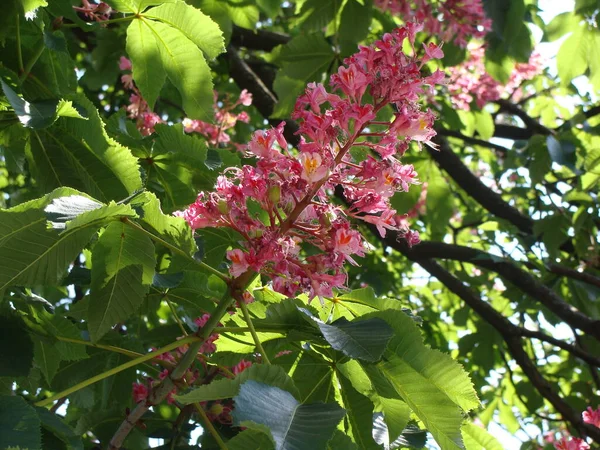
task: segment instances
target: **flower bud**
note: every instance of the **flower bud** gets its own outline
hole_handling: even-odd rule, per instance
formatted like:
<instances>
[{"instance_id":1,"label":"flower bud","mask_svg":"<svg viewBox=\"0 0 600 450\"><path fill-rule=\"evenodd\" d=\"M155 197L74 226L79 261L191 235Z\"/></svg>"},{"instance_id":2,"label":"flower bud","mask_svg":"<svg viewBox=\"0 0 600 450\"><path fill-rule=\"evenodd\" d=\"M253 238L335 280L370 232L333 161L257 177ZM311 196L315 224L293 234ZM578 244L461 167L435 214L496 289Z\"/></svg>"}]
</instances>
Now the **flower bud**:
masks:
<instances>
[{"instance_id":1,"label":"flower bud","mask_svg":"<svg viewBox=\"0 0 600 450\"><path fill-rule=\"evenodd\" d=\"M271 187L267 190L267 196L270 201L274 204L276 204L280 201L281 195L281 193L280 186L276 185Z\"/></svg>"},{"instance_id":2,"label":"flower bud","mask_svg":"<svg viewBox=\"0 0 600 450\"><path fill-rule=\"evenodd\" d=\"M226 201L224 200L220 200L217 205L217 207L220 213L224 215L228 214L229 212L229 207Z\"/></svg>"}]
</instances>

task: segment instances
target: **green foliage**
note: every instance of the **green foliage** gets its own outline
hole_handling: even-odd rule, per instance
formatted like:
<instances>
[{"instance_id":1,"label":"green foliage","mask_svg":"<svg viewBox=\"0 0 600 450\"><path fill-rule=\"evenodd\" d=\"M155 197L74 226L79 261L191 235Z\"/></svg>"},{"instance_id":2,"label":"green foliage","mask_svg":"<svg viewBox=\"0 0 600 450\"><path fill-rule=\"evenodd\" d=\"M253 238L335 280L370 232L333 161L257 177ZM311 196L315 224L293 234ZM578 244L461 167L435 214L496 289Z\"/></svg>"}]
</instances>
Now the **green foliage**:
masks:
<instances>
[{"instance_id":1,"label":"green foliage","mask_svg":"<svg viewBox=\"0 0 600 450\"><path fill-rule=\"evenodd\" d=\"M342 450L424 448L430 437L443 449L493 450L514 445L474 424L494 422L515 436L524 425L539 446L542 432L559 428L555 416L572 422L559 426L576 434L578 424L567 416L594 404L598 381L593 362L581 360L581 353L599 354L597 339L576 326L565 336L563 317L547 308L546 296L520 290L524 284L551 289L569 309L598 320L598 188L600 181L600 124L595 103L600 87L600 42L597 1L577 0L574 8L544 23L538 1L483 1L493 29L486 37L485 71L506 87L520 64L527 62L538 38L557 45L556 67L502 93L502 102L480 105L475 94L468 110L459 109L446 88L433 92L425 102L437 117L438 139L448 142L438 150L408 148L399 163L413 165L422 183L393 198L393 205L425 242L408 250L391 230L385 239L362 229L373 250L348 270L348 290L310 304L304 295L291 299L273 291L268 277L256 277L240 288L229 280L227 250L244 247L245 236L224 228L191 229L176 213L195 201L199 191L211 192L224 169L256 163L233 145L247 144L253 131L266 127L266 118L288 119L307 82L326 83L344 59L405 20L379 8L370 0L301 0L293 3L270 0L109 0L115 11L104 25L74 8L79 0L8 0L0 18L0 416L0 448L82 450L108 444L129 412L137 410L131 394L132 383L153 387L174 366L167 356L151 359L148 350L168 346L176 359L204 333L194 319L220 311L224 313L212 338L217 351L204 351L175 383L177 406L162 401L145 414L122 446L147 449L150 437L165 439L164 449L218 448L217 439L195 409L205 410L228 449ZM415 51L422 52L423 44L444 41L444 60L428 62L422 70L428 73L461 65L473 47L458 46L452 36L416 36ZM519 335L513 325L564 340L562 348L541 340L520 340L530 365L519 362L504 340ZM137 115L129 95L139 93L161 122L150 131L138 129L146 117ZM230 117L222 111L234 103L244 87L254 94L254 107L239 105L230 114L247 113L249 119L227 129ZM253 330L230 296L246 289L255 298L248 306ZM212 136L184 131L183 118L204 120ZM131 58L134 89L123 86L119 57ZM246 203L258 221L271 221L256 201ZM376 121L393 120L394 110L380 109ZM366 146L350 151L361 160L371 156ZM552 398L538 380L561 387ZM197 443L190 439L197 427L205 428ZM231 139L215 142L215 130Z\"/></svg>"},{"instance_id":2,"label":"green foliage","mask_svg":"<svg viewBox=\"0 0 600 450\"><path fill-rule=\"evenodd\" d=\"M305 450L316 447L322 449L332 435L335 428L346 412L336 404L325 404L319 403L301 404L288 392L276 387L271 387L255 381L248 381L240 387L239 393L235 398L236 408L234 414L234 419L237 424L261 431L267 428L275 444L276 450Z\"/></svg>"}]
</instances>

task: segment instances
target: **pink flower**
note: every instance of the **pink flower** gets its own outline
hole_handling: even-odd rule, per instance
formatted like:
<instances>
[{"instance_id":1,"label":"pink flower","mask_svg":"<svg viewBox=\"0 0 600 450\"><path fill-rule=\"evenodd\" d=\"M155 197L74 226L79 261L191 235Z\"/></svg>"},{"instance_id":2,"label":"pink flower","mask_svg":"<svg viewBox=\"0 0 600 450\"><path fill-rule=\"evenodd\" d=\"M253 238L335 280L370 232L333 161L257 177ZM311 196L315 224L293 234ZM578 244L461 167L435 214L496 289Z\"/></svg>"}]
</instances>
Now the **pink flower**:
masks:
<instances>
[{"instance_id":1,"label":"pink flower","mask_svg":"<svg viewBox=\"0 0 600 450\"><path fill-rule=\"evenodd\" d=\"M318 181L322 179L327 175L328 171L327 165L323 164L323 161L321 157L318 153L302 153L300 156L300 160L303 167L302 178L309 182L313 183Z\"/></svg>"},{"instance_id":2,"label":"pink flower","mask_svg":"<svg viewBox=\"0 0 600 450\"><path fill-rule=\"evenodd\" d=\"M599 407L595 410L588 406L587 410L582 413L582 416L585 423L591 424L597 427L600 427L600 407Z\"/></svg>"},{"instance_id":3,"label":"pink flower","mask_svg":"<svg viewBox=\"0 0 600 450\"><path fill-rule=\"evenodd\" d=\"M584 441L582 439L573 437L569 438L567 437L563 437L558 441L554 443L555 450L586 450L590 449L589 445Z\"/></svg>"},{"instance_id":4,"label":"pink flower","mask_svg":"<svg viewBox=\"0 0 600 450\"><path fill-rule=\"evenodd\" d=\"M199 349L199 353L203 353L210 354L214 353L216 350L216 345L213 343L219 338L219 334L211 334L202 344L201 348ZM212 315L207 313L202 316L194 320L194 322L198 327L199 329L203 328ZM219 322L219 326L223 326L220 324Z\"/></svg>"},{"instance_id":5,"label":"pink flower","mask_svg":"<svg viewBox=\"0 0 600 450\"><path fill-rule=\"evenodd\" d=\"M252 103L253 97L252 99L252 94L250 93L245 89L243 89L240 94L239 101L242 105L246 106L250 106Z\"/></svg>"},{"instance_id":6,"label":"pink flower","mask_svg":"<svg viewBox=\"0 0 600 450\"><path fill-rule=\"evenodd\" d=\"M423 43L424 51L425 51L426 57L423 58L423 62L425 62L431 59L440 59L444 57L444 54L441 48L434 43L432 42L428 44Z\"/></svg>"},{"instance_id":7,"label":"pink flower","mask_svg":"<svg viewBox=\"0 0 600 450\"><path fill-rule=\"evenodd\" d=\"M242 359L241 361L232 368L232 372L236 375L240 374L242 372L248 368L252 366L252 362Z\"/></svg>"},{"instance_id":8,"label":"pink flower","mask_svg":"<svg viewBox=\"0 0 600 450\"><path fill-rule=\"evenodd\" d=\"M123 56L121 56L119 60L119 68L121 71L130 70L128 71L132 70L132 66L131 61L127 58Z\"/></svg>"},{"instance_id":9,"label":"pink flower","mask_svg":"<svg viewBox=\"0 0 600 450\"><path fill-rule=\"evenodd\" d=\"M250 265L246 259L246 254L242 250L238 249L234 249L227 252L227 257L231 262L230 273L235 277L239 276L243 273L247 271Z\"/></svg>"},{"instance_id":10,"label":"pink flower","mask_svg":"<svg viewBox=\"0 0 600 450\"><path fill-rule=\"evenodd\" d=\"M132 388L132 393L135 404L145 400L148 396L149 392L148 387L144 385L139 383L133 383Z\"/></svg>"}]
</instances>

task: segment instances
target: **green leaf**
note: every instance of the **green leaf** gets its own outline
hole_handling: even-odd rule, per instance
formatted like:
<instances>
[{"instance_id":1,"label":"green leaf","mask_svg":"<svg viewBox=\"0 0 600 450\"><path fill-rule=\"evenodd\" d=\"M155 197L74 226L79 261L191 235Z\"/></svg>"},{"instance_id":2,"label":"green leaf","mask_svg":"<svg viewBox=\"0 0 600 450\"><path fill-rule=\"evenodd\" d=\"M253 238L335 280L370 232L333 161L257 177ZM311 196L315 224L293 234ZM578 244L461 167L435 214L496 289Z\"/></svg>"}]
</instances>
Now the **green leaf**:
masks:
<instances>
[{"instance_id":1,"label":"green leaf","mask_svg":"<svg viewBox=\"0 0 600 450\"><path fill-rule=\"evenodd\" d=\"M448 355L429 348L423 342L420 330L412 319L407 315L401 312L388 310L380 313L372 313L364 317L379 317L385 320L393 329L394 335L388 345L388 352L392 353L400 358L436 386L455 403L466 411L479 407L480 403L470 378L461 365L456 362Z\"/></svg>"},{"instance_id":2,"label":"green leaf","mask_svg":"<svg viewBox=\"0 0 600 450\"><path fill-rule=\"evenodd\" d=\"M302 5L301 16L299 19L299 24L301 24L303 29L310 31L315 31L324 29L335 17L339 3L335 0L307 0Z\"/></svg>"},{"instance_id":3,"label":"green leaf","mask_svg":"<svg viewBox=\"0 0 600 450\"><path fill-rule=\"evenodd\" d=\"M333 386L333 371L330 362L326 360L320 355L313 351L302 351L293 368L292 378L300 393L300 399L302 402L315 401L331 402L334 398L335 390Z\"/></svg>"},{"instance_id":4,"label":"green leaf","mask_svg":"<svg viewBox=\"0 0 600 450\"><path fill-rule=\"evenodd\" d=\"M259 381L267 385L280 388L294 395L294 397L299 398L299 393L293 382L282 367L274 365L253 364L251 367L245 370L234 379L221 379L195 388L186 394L175 396L177 400L183 404L189 404L199 402L216 400L229 398L233 398L238 392L241 385L249 380Z\"/></svg>"},{"instance_id":5,"label":"green leaf","mask_svg":"<svg viewBox=\"0 0 600 450\"><path fill-rule=\"evenodd\" d=\"M169 79L180 93L183 102L182 106L188 116L193 119L199 119L211 122L214 118L213 106L213 84L210 70L200 49L179 30L163 23L142 18L146 26L151 30L155 37L163 67Z\"/></svg>"},{"instance_id":6,"label":"green leaf","mask_svg":"<svg viewBox=\"0 0 600 450\"><path fill-rule=\"evenodd\" d=\"M218 25L211 18L195 8L182 2L164 4L150 10L143 16L158 20L181 32L184 36L195 44L203 51L207 58L213 59L225 51L223 35Z\"/></svg>"},{"instance_id":7,"label":"green leaf","mask_svg":"<svg viewBox=\"0 0 600 450\"><path fill-rule=\"evenodd\" d=\"M11 447L32 450L41 450L41 439L40 420L34 408L26 403L22 397L16 396L0 396L0 448L5 449Z\"/></svg>"},{"instance_id":8,"label":"green leaf","mask_svg":"<svg viewBox=\"0 0 600 450\"><path fill-rule=\"evenodd\" d=\"M61 356L57 349L53 345L42 340L36 340L34 343L34 360L36 365L42 372L48 383L51 384L51 382L58 369L61 360Z\"/></svg>"},{"instance_id":9,"label":"green leaf","mask_svg":"<svg viewBox=\"0 0 600 450\"><path fill-rule=\"evenodd\" d=\"M336 404L323 404L319 403L307 404L301 404L289 392L251 380L242 385L238 395L234 398L235 406L233 414L235 424L253 429L267 427L271 433L274 441L276 450L307 450L324 449L327 442L331 437L337 425L344 416L346 412Z\"/></svg>"},{"instance_id":10,"label":"green leaf","mask_svg":"<svg viewBox=\"0 0 600 450\"><path fill-rule=\"evenodd\" d=\"M47 190L63 186L69 186L82 191L103 202L113 199L118 201L142 186L137 160L129 150L107 136L103 123L96 109L91 102L81 95L76 100L86 111L89 120L73 120L69 118L60 118L49 128L33 131L26 152L33 173L41 188Z\"/></svg>"},{"instance_id":11,"label":"green leaf","mask_svg":"<svg viewBox=\"0 0 600 450\"><path fill-rule=\"evenodd\" d=\"M143 11L150 6L155 6L163 4L176 3L180 0L136 0L137 2L138 12L142 12Z\"/></svg>"},{"instance_id":12,"label":"green leaf","mask_svg":"<svg viewBox=\"0 0 600 450\"><path fill-rule=\"evenodd\" d=\"M106 0L106 4L107 3L114 9L120 12L127 13L137 13L138 11L137 5L138 1L136 0Z\"/></svg>"},{"instance_id":13,"label":"green leaf","mask_svg":"<svg viewBox=\"0 0 600 450\"><path fill-rule=\"evenodd\" d=\"M293 108L296 96L304 89L307 82L320 81L325 73L336 57L331 45L327 41L321 32L297 36L280 49L279 58L283 65L282 70L277 73L273 86L279 100L278 104L271 116L276 117L286 117Z\"/></svg>"},{"instance_id":14,"label":"green leaf","mask_svg":"<svg viewBox=\"0 0 600 450\"><path fill-rule=\"evenodd\" d=\"M350 437L345 434L338 429L334 433L333 437L331 439L327 444L327 450L359 450L355 443L350 439Z\"/></svg>"},{"instance_id":15,"label":"green leaf","mask_svg":"<svg viewBox=\"0 0 600 450\"><path fill-rule=\"evenodd\" d=\"M29 15L28 17L35 17L35 13L38 8L48 6L47 0L20 0L23 7L23 11L26 15L29 13L33 13L33 16Z\"/></svg>"},{"instance_id":16,"label":"green leaf","mask_svg":"<svg viewBox=\"0 0 600 450\"><path fill-rule=\"evenodd\" d=\"M42 337L42 342L50 343L59 353L58 359L71 361L88 358L85 345L76 344L53 339L59 337L75 339L81 339L81 334L78 328L67 318L58 314L50 314L42 303L29 304L29 313L23 317L32 332Z\"/></svg>"},{"instance_id":17,"label":"green leaf","mask_svg":"<svg viewBox=\"0 0 600 450\"><path fill-rule=\"evenodd\" d=\"M346 42L349 48L349 53L354 53L356 50L356 44L362 41L367 37L372 18L373 7L370 1L364 2L356 0L350 0L346 2L341 14L340 23L338 34L341 41Z\"/></svg>"},{"instance_id":18,"label":"green leaf","mask_svg":"<svg viewBox=\"0 0 600 450\"><path fill-rule=\"evenodd\" d=\"M140 306L154 276L155 265L154 244L144 233L121 222L113 222L105 230L96 243L92 257L92 279L90 301L88 312L88 325L92 340L96 341L116 323L130 317Z\"/></svg>"},{"instance_id":19,"label":"green leaf","mask_svg":"<svg viewBox=\"0 0 600 450\"><path fill-rule=\"evenodd\" d=\"M557 69L562 83L567 84L574 78L583 74L588 66L588 56L591 50L590 47L591 42L585 25L576 29L565 41L561 46L558 52L557 59Z\"/></svg>"},{"instance_id":20,"label":"green leaf","mask_svg":"<svg viewBox=\"0 0 600 450\"><path fill-rule=\"evenodd\" d=\"M260 17L260 11L256 6L244 0L228 0L228 15L234 24L243 28L254 30Z\"/></svg>"},{"instance_id":21,"label":"green leaf","mask_svg":"<svg viewBox=\"0 0 600 450\"><path fill-rule=\"evenodd\" d=\"M495 438L483 428L471 423L465 423L462 428L462 432L465 448L467 450L502 450L504 448L496 438Z\"/></svg>"},{"instance_id":22,"label":"green leaf","mask_svg":"<svg viewBox=\"0 0 600 450\"><path fill-rule=\"evenodd\" d=\"M380 363L378 366L384 375L432 434L442 450L450 449L457 450L462 449L462 441L460 430L463 418L460 409L441 391L429 380L422 376L400 358L393 356L385 363Z\"/></svg>"},{"instance_id":23,"label":"green leaf","mask_svg":"<svg viewBox=\"0 0 600 450\"><path fill-rule=\"evenodd\" d=\"M575 165L576 161L576 156L575 147L570 141L559 141L553 136L550 135L546 137L546 142L551 160L556 163L567 167L573 171L576 171Z\"/></svg>"},{"instance_id":24,"label":"green leaf","mask_svg":"<svg viewBox=\"0 0 600 450\"><path fill-rule=\"evenodd\" d=\"M40 129L45 128L53 124L58 117L65 117L83 119L85 118L72 106L72 103L64 100L45 100L31 103L23 99L16 94L4 80L0 80L0 83L5 94L19 120L24 127L35 129Z\"/></svg>"},{"instance_id":25,"label":"green leaf","mask_svg":"<svg viewBox=\"0 0 600 450\"><path fill-rule=\"evenodd\" d=\"M54 285L64 274L66 269L89 241L98 228L95 224L91 223L74 230L68 230L63 233L47 228L44 208L55 198L72 194L77 192L69 189L59 189L41 199L28 202L7 210L0 210L0 292L9 286L18 285Z\"/></svg>"},{"instance_id":26,"label":"green leaf","mask_svg":"<svg viewBox=\"0 0 600 450\"><path fill-rule=\"evenodd\" d=\"M154 34L151 29L144 20L133 20L127 29L127 35L126 50L132 62L132 75L137 87L139 88L150 109L154 108L155 102L164 84L166 77L166 73L163 67L158 45Z\"/></svg>"},{"instance_id":27,"label":"green leaf","mask_svg":"<svg viewBox=\"0 0 600 450\"><path fill-rule=\"evenodd\" d=\"M61 417L44 408L36 408L36 411L41 421L42 427L49 432L50 432L65 444L67 450L83 450L83 443L79 435L65 423Z\"/></svg>"},{"instance_id":28,"label":"green leaf","mask_svg":"<svg viewBox=\"0 0 600 450\"><path fill-rule=\"evenodd\" d=\"M544 39L551 42L556 40L568 33L572 31L578 26L580 19L578 16L569 11L557 15L549 22L544 31Z\"/></svg>"},{"instance_id":29,"label":"green leaf","mask_svg":"<svg viewBox=\"0 0 600 450\"><path fill-rule=\"evenodd\" d=\"M136 214L130 206L125 204L117 204L111 200L108 205L104 205L81 195L74 195L66 197L56 198L44 210L49 221L52 227L56 229L72 229L92 223L101 225L107 220L125 217L136 217Z\"/></svg>"},{"instance_id":30,"label":"green leaf","mask_svg":"<svg viewBox=\"0 0 600 450\"><path fill-rule=\"evenodd\" d=\"M24 323L18 316L12 314L7 316L0 314L0 377L12 377L27 376L31 368L34 348L32 340L26 330Z\"/></svg>"},{"instance_id":31,"label":"green leaf","mask_svg":"<svg viewBox=\"0 0 600 450\"><path fill-rule=\"evenodd\" d=\"M495 128L494 121L490 113L486 111L478 111L474 112L475 118L475 128L482 140L488 140L493 137Z\"/></svg>"},{"instance_id":32,"label":"green leaf","mask_svg":"<svg viewBox=\"0 0 600 450\"><path fill-rule=\"evenodd\" d=\"M149 237L143 232L120 221L109 224L101 235L93 249L92 260L92 289L104 285L107 279L111 277L124 267L135 265L140 265L143 270L143 284L151 286L154 275L156 262L154 251L154 245Z\"/></svg>"},{"instance_id":33,"label":"green leaf","mask_svg":"<svg viewBox=\"0 0 600 450\"><path fill-rule=\"evenodd\" d=\"M142 285L142 267L138 265L124 267L106 282L106 284L92 293L88 310L88 327L92 341L96 342L114 325L120 321L125 320L135 313L141 304L149 286Z\"/></svg>"},{"instance_id":34,"label":"green leaf","mask_svg":"<svg viewBox=\"0 0 600 450\"><path fill-rule=\"evenodd\" d=\"M208 191L213 190L219 172L214 170L222 165L220 154L216 152L212 155L212 160L208 160L209 155L204 141L196 136L185 134L182 126L157 125L155 144L153 148L150 162L143 163L149 182L157 184L165 192L161 194L162 206L169 211L183 209L195 201L199 191Z\"/></svg>"},{"instance_id":35,"label":"green leaf","mask_svg":"<svg viewBox=\"0 0 600 450\"><path fill-rule=\"evenodd\" d=\"M326 340L333 348L342 352L351 358L359 359L370 362L375 362L380 359L385 349L393 334L392 328L382 319L364 319L360 318L351 322L343 318L341 318L329 325L324 323L312 315L309 311L301 309L308 317L316 323Z\"/></svg>"},{"instance_id":36,"label":"green leaf","mask_svg":"<svg viewBox=\"0 0 600 450\"><path fill-rule=\"evenodd\" d=\"M357 391L352 385L346 377L338 377L340 384L340 393L350 428L348 433L360 449L368 450L380 448L374 440L372 430L374 405L368 398Z\"/></svg>"},{"instance_id":37,"label":"green leaf","mask_svg":"<svg viewBox=\"0 0 600 450\"><path fill-rule=\"evenodd\" d=\"M158 235L167 242L192 256L196 250L196 244L193 238L193 234L191 229L183 218L167 215L162 212L160 202L154 194L148 192L144 192L133 199L131 204L139 213L141 223L154 234Z\"/></svg>"},{"instance_id":38,"label":"green leaf","mask_svg":"<svg viewBox=\"0 0 600 450\"><path fill-rule=\"evenodd\" d=\"M274 444L270 437L262 432L248 429L243 431L228 441L226 443L228 450L270 450L274 449Z\"/></svg>"}]
</instances>

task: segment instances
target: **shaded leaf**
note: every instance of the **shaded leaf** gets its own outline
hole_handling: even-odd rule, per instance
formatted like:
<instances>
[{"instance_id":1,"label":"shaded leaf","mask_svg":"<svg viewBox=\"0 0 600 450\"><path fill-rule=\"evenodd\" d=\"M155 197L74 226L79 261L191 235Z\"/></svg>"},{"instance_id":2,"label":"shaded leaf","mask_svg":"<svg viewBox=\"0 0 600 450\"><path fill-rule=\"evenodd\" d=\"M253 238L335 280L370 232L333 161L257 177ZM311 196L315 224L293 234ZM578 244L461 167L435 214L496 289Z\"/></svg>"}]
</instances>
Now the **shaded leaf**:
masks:
<instances>
[{"instance_id":1,"label":"shaded leaf","mask_svg":"<svg viewBox=\"0 0 600 450\"><path fill-rule=\"evenodd\" d=\"M253 429L266 426L271 433L277 450L312 450L325 449L327 441L331 438L336 426L346 412L336 404L324 404L320 403L306 404L299 403L289 392L254 381L248 381L241 386L238 396L234 397L235 407L233 414L235 424Z\"/></svg>"}]
</instances>

